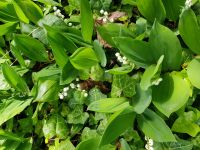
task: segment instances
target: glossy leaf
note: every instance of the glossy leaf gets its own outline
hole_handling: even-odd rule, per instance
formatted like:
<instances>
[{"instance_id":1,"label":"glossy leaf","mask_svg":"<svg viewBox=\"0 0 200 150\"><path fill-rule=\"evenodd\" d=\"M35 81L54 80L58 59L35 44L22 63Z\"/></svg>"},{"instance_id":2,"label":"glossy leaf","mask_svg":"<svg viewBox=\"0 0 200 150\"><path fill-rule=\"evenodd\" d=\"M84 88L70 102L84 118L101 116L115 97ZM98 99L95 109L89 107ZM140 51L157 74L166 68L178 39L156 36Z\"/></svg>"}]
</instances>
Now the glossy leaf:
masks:
<instances>
[{"instance_id":1,"label":"glossy leaf","mask_svg":"<svg viewBox=\"0 0 200 150\"><path fill-rule=\"evenodd\" d=\"M184 112L181 116L180 115L178 119L176 119L172 127L172 131L178 132L181 133L186 133L190 135L191 136L195 137L200 131L200 126L196 123L199 118L199 116L195 113L192 111L188 111L190 112Z\"/></svg>"},{"instance_id":2,"label":"glossy leaf","mask_svg":"<svg viewBox=\"0 0 200 150\"><path fill-rule=\"evenodd\" d=\"M117 38L113 38L117 47L121 52L124 56L125 56L130 60L136 64L136 66L145 68L151 65L156 63L156 61L152 55L153 50L152 46L148 43L143 41L137 40L131 38L125 37L115 37ZM158 57L157 61L159 59Z\"/></svg>"},{"instance_id":3,"label":"glossy leaf","mask_svg":"<svg viewBox=\"0 0 200 150\"><path fill-rule=\"evenodd\" d=\"M146 90L144 90L139 86L141 85L137 84L136 89L136 95L134 95L131 102L131 106L132 106L134 111L138 114L140 114L144 112L146 108L150 105L152 98L152 90L150 88Z\"/></svg>"},{"instance_id":4,"label":"glossy leaf","mask_svg":"<svg viewBox=\"0 0 200 150\"><path fill-rule=\"evenodd\" d=\"M0 104L0 126L5 122L22 112L27 106L29 106L32 101L32 99L28 99L24 101L13 99L11 99L4 102L5 103Z\"/></svg>"},{"instance_id":5,"label":"glossy leaf","mask_svg":"<svg viewBox=\"0 0 200 150\"><path fill-rule=\"evenodd\" d=\"M141 79L140 85L143 90L147 90L152 84L152 80L153 81L158 78L159 78L161 71L161 67L164 57L164 55L162 55L159 59L157 63L157 65L152 65L147 68L146 69Z\"/></svg>"},{"instance_id":6,"label":"glossy leaf","mask_svg":"<svg viewBox=\"0 0 200 150\"><path fill-rule=\"evenodd\" d=\"M127 99L122 97L118 98L107 98L95 101L90 104L87 109L93 111L98 112L111 113L122 110L123 109L129 106L129 103Z\"/></svg>"},{"instance_id":7,"label":"glossy leaf","mask_svg":"<svg viewBox=\"0 0 200 150\"><path fill-rule=\"evenodd\" d=\"M17 23L15 22L10 22L6 23L2 25L0 25L0 36L4 35L14 30L15 30L15 29L17 25Z\"/></svg>"},{"instance_id":8,"label":"glossy leaf","mask_svg":"<svg viewBox=\"0 0 200 150\"><path fill-rule=\"evenodd\" d=\"M94 47L94 51L95 51L97 57L101 63L101 66L104 67L106 66L107 62L107 60L104 49L102 47L98 41L96 39L93 43Z\"/></svg>"},{"instance_id":9,"label":"glossy leaf","mask_svg":"<svg viewBox=\"0 0 200 150\"><path fill-rule=\"evenodd\" d=\"M178 19L181 12L182 6L183 8L185 4L185 0L162 0L163 3L166 11L166 17L171 20L176 21Z\"/></svg>"},{"instance_id":10,"label":"glossy leaf","mask_svg":"<svg viewBox=\"0 0 200 150\"><path fill-rule=\"evenodd\" d=\"M44 62L48 61L48 55L44 46L41 42L29 36L25 35L15 35L14 40L15 44L17 49L21 51L24 55L35 61Z\"/></svg>"},{"instance_id":11,"label":"glossy leaf","mask_svg":"<svg viewBox=\"0 0 200 150\"><path fill-rule=\"evenodd\" d=\"M34 101L40 102L44 102L58 100L59 86L58 80L57 79L45 78L46 79L39 80L37 85L36 86L36 90L37 94Z\"/></svg>"},{"instance_id":12,"label":"glossy leaf","mask_svg":"<svg viewBox=\"0 0 200 150\"><path fill-rule=\"evenodd\" d=\"M43 17L43 13L39 6L34 3L33 1L29 0L14 0L19 7L20 7L24 14L28 19L36 24L37 24L38 21Z\"/></svg>"},{"instance_id":13,"label":"glossy leaf","mask_svg":"<svg viewBox=\"0 0 200 150\"><path fill-rule=\"evenodd\" d=\"M90 150L98 150L99 138L92 138L85 141L81 141L83 142L79 143L75 149L76 150L87 150L85 149Z\"/></svg>"},{"instance_id":14,"label":"glossy leaf","mask_svg":"<svg viewBox=\"0 0 200 150\"><path fill-rule=\"evenodd\" d=\"M76 69L81 70L90 69L90 68L98 63L98 60L94 51L92 48L80 48L76 50L70 57L70 61L71 63Z\"/></svg>"},{"instance_id":15,"label":"glossy leaf","mask_svg":"<svg viewBox=\"0 0 200 150\"><path fill-rule=\"evenodd\" d=\"M157 86L153 87L153 103L157 108L160 111L169 118L170 114L176 111L185 105L189 98L190 94L190 85L187 79L183 77L183 76L181 73L177 72L173 72L169 74L165 74L163 77L163 81Z\"/></svg>"},{"instance_id":16,"label":"glossy leaf","mask_svg":"<svg viewBox=\"0 0 200 150\"><path fill-rule=\"evenodd\" d=\"M194 53L199 54L200 54L200 49L199 45L200 41L200 37L197 35L200 35L200 29L197 18L195 14L192 9L188 8L190 9L185 9L182 13L180 17L178 29L179 29L179 32L182 38L186 44Z\"/></svg>"},{"instance_id":17,"label":"glossy leaf","mask_svg":"<svg viewBox=\"0 0 200 150\"><path fill-rule=\"evenodd\" d=\"M130 77L128 76L130 75L125 74L123 75L114 75L113 78L111 93L111 97L119 97L123 94L126 97L132 97L135 93L135 87L136 83L135 79L134 79Z\"/></svg>"},{"instance_id":18,"label":"glossy leaf","mask_svg":"<svg viewBox=\"0 0 200 150\"><path fill-rule=\"evenodd\" d=\"M117 74L115 75L119 74L117 75L121 74L125 74L129 73L133 70L134 66L127 65L125 66L119 67L111 69L106 71L107 72L111 74Z\"/></svg>"},{"instance_id":19,"label":"glossy leaf","mask_svg":"<svg viewBox=\"0 0 200 150\"><path fill-rule=\"evenodd\" d=\"M49 116L51 117L47 119L49 120L45 120L44 125L42 130L43 130L44 135L46 139L52 139L50 138L56 137L60 139L63 139L67 138L68 133L68 131L69 133L68 128L65 121L63 117L57 114L53 114L55 115Z\"/></svg>"},{"instance_id":20,"label":"glossy leaf","mask_svg":"<svg viewBox=\"0 0 200 150\"><path fill-rule=\"evenodd\" d=\"M197 59L193 59L188 65L187 70L188 77L193 86L198 87L196 88L200 89L200 77L199 79L200 72L200 68L199 70L200 66L200 59L196 58Z\"/></svg>"},{"instance_id":21,"label":"glossy leaf","mask_svg":"<svg viewBox=\"0 0 200 150\"><path fill-rule=\"evenodd\" d=\"M164 21L164 20L166 16L166 12L164 6L162 2L162 0L137 0L137 6L141 14L146 18L147 18L148 21L153 22L154 22L155 19L159 21L160 22Z\"/></svg>"},{"instance_id":22,"label":"glossy leaf","mask_svg":"<svg viewBox=\"0 0 200 150\"><path fill-rule=\"evenodd\" d=\"M146 109L145 112L138 117L138 123L140 128L144 133L146 136L158 142L171 142L176 141L176 140L172 133L170 129L166 124L163 119L150 109Z\"/></svg>"},{"instance_id":23,"label":"glossy leaf","mask_svg":"<svg viewBox=\"0 0 200 150\"><path fill-rule=\"evenodd\" d=\"M80 18L81 26L82 35L85 41L91 42L92 37L93 33L94 22L93 19L93 15L90 7L89 0L81 0L80 5L81 7L80 12L81 10L80 14Z\"/></svg>"},{"instance_id":24,"label":"glossy leaf","mask_svg":"<svg viewBox=\"0 0 200 150\"><path fill-rule=\"evenodd\" d=\"M14 88L18 91L23 92L25 94L26 92L26 95L29 91L29 89L26 83L22 77L10 66L6 63L5 62L2 66L2 71L5 78L8 83Z\"/></svg>"},{"instance_id":25,"label":"glossy leaf","mask_svg":"<svg viewBox=\"0 0 200 150\"><path fill-rule=\"evenodd\" d=\"M129 128L133 128L133 124L135 116L135 114L132 109L133 108L129 107L127 108L126 108L113 114L109 119L109 121L104 132L100 142L100 147L107 144L111 143L113 141L120 135Z\"/></svg>"},{"instance_id":26,"label":"glossy leaf","mask_svg":"<svg viewBox=\"0 0 200 150\"><path fill-rule=\"evenodd\" d=\"M165 70L175 70L179 69L181 64L182 58L182 50L181 45L178 39L174 33L171 30L155 21L150 34L150 38L149 40L150 44L154 47L153 51L152 51L154 59L158 60L162 54L163 56L164 54L164 59L162 63L162 69Z\"/></svg>"},{"instance_id":27,"label":"glossy leaf","mask_svg":"<svg viewBox=\"0 0 200 150\"><path fill-rule=\"evenodd\" d=\"M130 30L126 27L125 26L112 23L107 23L109 24L105 24L102 26L100 26L97 28L98 32L103 39L104 40L110 45L114 47L116 47L115 43L113 39L115 37L130 37L134 38L135 36L135 34Z\"/></svg>"}]
</instances>

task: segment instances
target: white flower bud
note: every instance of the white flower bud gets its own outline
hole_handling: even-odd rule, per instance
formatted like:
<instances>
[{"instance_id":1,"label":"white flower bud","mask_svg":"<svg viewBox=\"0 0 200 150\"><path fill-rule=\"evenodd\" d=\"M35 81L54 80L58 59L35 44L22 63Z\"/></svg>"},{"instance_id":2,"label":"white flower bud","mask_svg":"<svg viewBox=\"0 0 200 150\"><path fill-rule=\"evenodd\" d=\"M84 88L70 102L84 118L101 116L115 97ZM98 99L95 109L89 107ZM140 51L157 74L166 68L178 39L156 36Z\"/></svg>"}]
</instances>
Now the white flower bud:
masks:
<instances>
[{"instance_id":1,"label":"white flower bud","mask_svg":"<svg viewBox=\"0 0 200 150\"><path fill-rule=\"evenodd\" d=\"M80 88L80 84L77 84L77 88Z\"/></svg>"},{"instance_id":2,"label":"white flower bud","mask_svg":"<svg viewBox=\"0 0 200 150\"><path fill-rule=\"evenodd\" d=\"M77 83L79 80L79 78L76 78Z\"/></svg>"},{"instance_id":3,"label":"white flower bud","mask_svg":"<svg viewBox=\"0 0 200 150\"><path fill-rule=\"evenodd\" d=\"M116 52L118 53L115 53L115 56L118 57L120 56L120 53Z\"/></svg>"},{"instance_id":4,"label":"white flower bud","mask_svg":"<svg viewBox=\"0 0 200 150\"><path fill-rule=\"evenodd\" d=\"M104 10L102 8L100 11L100 14L104 14Z\"/></svg>"},{"instance_id":5,"label":"white flower bud","mask_svg":"<svg viewBox=\"0 0 200 150\"><path fill-rule=\"evenodd\" d=\"M62 94L66 97L68 94L69 93L65 92Z\"/></svg>"},{"instance_id":6,"label":"white flower bud","mask_svg":"<svg viewBox=\"0 0 200 150\"><path fill-rule=\"evenodd\" d=\"M54 5L53 10L56 11L57 9L56 5L55 7Z\"/></svg>"},{"instance_id":7,"label":"white flower bud","mask_svg":"<svg viewBox=\"0 0 200 150\"><path fill-rule=\"evenodd\" d=\"M123 63L124 64L128 64L128 61L124 60Z\"/></svg>"},{"instance_id":8,"label":"white flower bud","mask_svg":"<svg viewBox=\"0 0 200 150\"><path fill-rule=\"evenodd\" d=\"M108 16L108 12L106 10L104 13L105 16Z\"/></svg>"},{"instance_id":9,"label":"white flower bud","mask_svg":"<svg viewBox=\"0 0 200 150\"><path fill-rule=\"evenodd\" d=\"M70 26L74 25L70 22L68 24L68 26L72 27Z\"/></svg>"},{"instance_id":10,"label":"white flower bud","mask_svg":"<svg viewBox=\"0 0 200 150\"><path fill-rule=\"evenodd\" d=\"M104 23L107 22L107 18L103 18L103 21Z\"/></svg>"},{"instance_id":11,"label":"white flower bud","mask_svg":"<svg viewBox=\"0 0 200 150\"><path fill-rule=\"evenodd\" d=\"M147 143L145 146L145 149L149 150L150 147Z\"/></svg>"},{"instance_id":12,"label":"white flower bud","mask_svg":"<svg viewBox=\"0 0 200 150\"><path fill-rule=\"evenodd\" d=\"M70 86L73 90L75 87L74 83L71 83Z\"/></svg>"},{"instance_id":13,"label":"white flower bud","mask_svg":"<svg viewBox=\"0 0 200 150\"><path fill-rule=\"evenodd\" d=\"M64 19L66 17L63 15L61 15L61 18Z\"/></svg>"},{"instance_id":14,"label":"white flower bud","mask_svg":"<svg viewBox=\"0 0 200 150\"><path fill-rule=\"evenodd\" d=\"M149 146L153 146L153 140L151 139L150 138L148 142Z\"/></svg>"},{"instance_id":15,"label":"white flower bud","mask_svg":"<svg viewBox=\"0 0 200 150\"><path fill-rule=\"evenodd\" d=\"M84 93L84 97L88 97L88 93Z\"/></svg>"},{"instance_id":16,"label":"white flower bud","mask_svg":"<svg viewBox=\"0 0 200 150\"><path fill-rule=\"evenodd\" d=\"M114 22L114 19L112 18L108 20L112 23Z\"/></svg>"},{"instance_id":17,"label":"white flower bud","mask_svg":"<svg viewBox=\"0 0 200 150\"><path fill-rule=\"evenodd\" d=\"M149 147L149 149L147 150L154 150L154 148L153 147Z\"/></svg>"},{"instance_id":18,"label":"white flower bud","mask_svg":"<svg viewBox=\"0 0 200 150\"><path fill-rule=\"evenodd\" d=\"M69 87L66 87L62 89L64 90L62 91L67 92L69 89Z\"/></svg>"},{"instance_id":19,"label":"white flower bud","mask_svg":"<svg viewBox=\"0 0 200 150\"><path fill-rule=\"evenodd\" d=\"M60 99L64 99L64 95L60 93L59 92L59 97Z\"/></svg>"},{"instance_id":20,"label":"white flower bud","mask_svg":"<svg viewBox=\"0 0 200 150\"><path fill-rule=\"evenodd\" d=\"M56 11L58 14L62 12L60 11L62 10L58 9Z\"/></svg>"},{"instance_id":21,"label":"white flower bud","mask_svg":"<svg viewBox=\"0 0 200 150\"><path fill-rule=\"evenodd\" d=\"M124 55L123 60L127 60L127 59Z\"/></svg>"}]
</instances>

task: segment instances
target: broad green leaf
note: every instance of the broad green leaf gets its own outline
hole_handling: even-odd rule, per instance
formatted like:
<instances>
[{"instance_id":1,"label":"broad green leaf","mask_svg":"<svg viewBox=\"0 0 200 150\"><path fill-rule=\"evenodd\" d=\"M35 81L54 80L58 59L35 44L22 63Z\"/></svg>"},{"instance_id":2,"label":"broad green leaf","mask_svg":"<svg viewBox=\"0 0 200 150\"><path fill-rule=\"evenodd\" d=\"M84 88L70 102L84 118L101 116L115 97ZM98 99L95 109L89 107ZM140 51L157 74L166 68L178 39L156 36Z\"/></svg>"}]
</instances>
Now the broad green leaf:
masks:
<instances>
[{"instance_id":1,"label":"broad green leaf","mask_svg":"<svg viewBox=\"0 0 200 150\"><path fill-rule=\"evenodd\" d=\"M134 111L138 114L140 114L144 112L146 108L150 105L152 98L152 90L150 88L146 90L144 90L139 86L141 85L137 84L136 89L136 95L134 95L131 102L131 106L132 106Z\"/></svg>"},{"instance_id":2,"label":"broad green leaf","mask_svg":"<svg viewBox=\"0 0 200 150\"><path fill-rule=\"evenodd\" d=\"M21 142L25 140L25 139L11 132L5 131L1 129L0 130L0 138L3 138L7 140L11 140Z\"/></svg>"},{"instance_id":3,"label":"broad green leaf","mask_svg":"<svg viewBox=\"0 0 200 150\"><path fill-rule=\"evenodd\" d=\"M164 6L162 2L162 0L137 0L137 6L139 10L140 13L146 18L147 18L148 21L153 22L154 22L155 19L159 21L159 22L163 22L166 16L166 12Z\"/></svg>"},{"instance_id":4,"label":"broad green leaf","mask_svg":"<svg viewBox=\"0 0 200 150\"><path fill-rule=\"evenodd\" d=\"M158 142L171 142L176 141L176 140L172 133L170 129L166 124L163 119L150 109L146 109L144 113L138 116L138 123L140 128L144 133L146 136Z\"/></svg>"},{"instance_id":5,"label":"broad green leaf","mask_svg":"<svg viewBox=\"0 0 200 150\"><path fill-rule=\"evenodd\" d=\"M95 51L97 57L101 63L101 66L104 67L106 66L107 62L107 60L104 49L102 47L99 42L100 41L95 40L93 43L94 47L94 51Z\"/></svg>"},{"instance_id":6,"label":"broad green leaf","mask_svg":"<svg viewBox=\"0 0 200 150\"><path fill-rule=\"evenodd\" d=\"M81 27L82 35L85 41L91 42L92 37L93 33L94 23L93 19L93 15L90 7L89 0L81 0L80 5L81 6L80 11L80 17Z\"/></svg>"},{"instance_id":7,"label":"broad green leaf","mask_svg":"<svg viewBox=\"0 0 200 150\"><path fill-rule=\"evenodd\" d=\"M186 0L162 0L163 3L166 11L166 17L171 20L176 21L178 19L181 12L182 7L184 7L185 3Z\"/></svg>"},{"instance_id":8,"label":"broad green leaf","mask_svg":"<svg viewBox=\"0 0 200 150\"><path fill-rule=\"evenodd\" d=\"M129 73L133 70L134 66L132 65L133 66L127 65L124 66L115 68L105 71L111 74L117 74L115 75L119 74L117 75L121 74L125 74Z\"/></svg>"},{"instance_id":9,"label":"broad green leaf","mask_svg":"<svg viewBox=\"0 0 200 150\"><path fill-rule=\"evenodd\" d=\"M2 25L0 25L0 36L4 35L15 30L16 29L17 23L15 22L10 22L6 23Z\"/></svg>"},{"instance_id":10,"label":"broad green leaf","mask_svg":"<svg viewBox=\"0 0 200 150\"><path fill-rule=\"evenodd\" d=\"M26 95L29 91L29 89L26 83L22 77L10 66L6 63L5 62L2 66L2 71L5 78L8 83L14 88L18 91L23 92L25 94L26 92Z\"/></svg>"},{"instance_id":11,"label":"broad green leaf","mask_svg":"<svg viewBox=\"0 0 200 150\"><path fill-rule=\"evenodd\" d=\"M77 150L87 150L85 149L90 150L98 150L99 138L91 138L78 144L76 148L74 149Z\"/></svg>"},{"instance_id":12,"label":"broad green leaf","mask_svg":"<svg viewBox=\"0 0 200 150\"><path fill-rule=\"evenodd\" d=\"M197 54L200 54L200 49L199 45L200 41L200 37L197 35L200 35L200 29L197 18L195 14L192 9L188 8L190 9L183 9L185 10L181 13L179 23L179 27L178 25L179 32L182 38L186 44L190 49L192 51Z\"/></svg>"},{"instance_id":13,"label":"broad green leaf","mask_svg":"<svg viewBox=\"0 0 200 150\"><path fill-rule=\"evenodd\" d=\"M87 140L91 138L95 138L99 136L98 135L95 129L90 129L89 127L85 127L82 131L81 137L81 141L83 141Z\"/></svg>"},{"instance_id":14,"label":"broad green leaf","mask_svg":"<svg viewBox=\"0 0 200 150\"><path fill-rule=\"evenodd\" d=\"M174 33L168 28L160 24L156 21L155 21L150 34L150 38L149 40L150 44L154 47L153 51L152 51L154 59L157 60L159 59L161 55L164 55L164 59L162 63L162 70L178 70L180 67L182 59L182 48L180 43L178 39Z\"/></svg>"},{"instance_id":15,"label":"broad green leaf","mask_svg":"<svg viewBox=\"0 0 200 150\"><path fill-rule=\"evenodd\" d=\"M135 79L131 78L129 75L125 74L123 75L114 75L113 78L111 93L111 97L121 97L119 96L124 95L126 97L132 97L135 93L135 87L136 83Z\"/></svg>"},{"instance_id":16,"label":"broad green leaf","mask_svg":"<svg viewBox=\"0 0 200 150\"><path fill-rule=\"evenodd\" d=\"M148 43L143 41L137 40L131 38L125 37L115 37L117 38L113 38L117 47L121 52L124 56L125 56L131 61L136 64L136 66L145 68L151 65L151 64L155 64L158 59L157 57L157 60L155 60L152 54L153 50L152 46Z\"/></svg>"},{"instance_id":17,"label":"broad green leaf","mask_svg":"<svg viewBox=\"0 0 200 150\"><path fill-rule=\"evenodd\" d=\"M200 59L196 58L194 59L188 64L187 71L188 77L193 86L194 86L200 89L200 77L199 79L200 72L200 68L199 70L200 66Z\"/></svg>"},{"instance_id":18,"label":"broad green leaf","mask_svg":"<svg viewBox=\"0 0 200 150\"><path fill-rule=\"evenodd\" d=\"M46 139L50 139L54 137L61 139L66 139L69 132L69 130L65 121L63 117L58 114L55 114L51 116L47 119L49 120L45 120L44 125L42 130L43 130L44 135Z\"/></svg>"},{"instance_id":19,"label":"broad green leaf","mask_svg":"<svg viewBox=\"0 0 200 150\"><path fill-rule=\"evenodd\" d=\"M87 109L93 111L98 112L111 113L122 110L123 109L129 106L129 103L127 99L122 97L118 98L107 98L95 101L90 104Z\"/></svg>"},{"instance_id":20,"label":"broad green leaf","mask_svg":"<svg viewBox=\"0 0 200 150\"><path fill-rule=\"evenodd\" d=\"M78 49L70 56L70 61L71 63L76 69L81 70L90 69L90 68L98 63L98 60L95 53L93 49L88 47L82 47Z\"/></svg>"},{"instance_id":21,"label":"broad green leaf","mask_svg":"<svg viewBox=\"0 0 200 150\"><path fill-rule=\"evenodd\" d=\"M36 24L37 24L38 21L43 17L43 13L39 6L35 4L35 3L30 0L14 0L19 7L20 7L24 14L28 19Z\"/></svg>"},{"instance_id":22,"label":"broad green leaf","mask_svg":"<svg viewBox=\"0 0 200 150\"><path fill-rule=\"evenodd\" d=\"M4 22L8 22L8 21L10 22L14 22L19 21L18 17L16 13L13 5L7 2L0 2L0 20L2 20Z\"/></svg>"},{"instance_id":23,"label":"broad green leaf","mask_svg":"<svg viewBox=\"0 0 200 150\"><path fill-rule=\"evenodd\" d=\"M25 35L21 35L17 34L19 35L15 35L14 39L15 45L16 48L20 51L26 56L35 61L44 62L48 61L48 55L44 46L41 42L29 36Z\"/></svg>"},{"instance_id":24,"label":"broad green leaf","mask_svg":"<svg viewBox=\"0 0 200 150\"><path fill-rule=\"evenodd\" d=\"M5 122L12 118L23 111L27 106L29 106L32 101L32 99L28 99L24 101L20 100L12 99L4 101L1 105L0 103L0 126Z\"/></svg>"},{"instance_id":25,"label":"broad green leaf","mask_svg":"<svg viewBox=\"0 0 200 150\"><path fill-rule=\"evenodd\" d=\"M164 57L164 55L162 55L159 59L157 63L157 65L152 65L147 68L146 69L141 79L140 85L143 90L147 90L152 84L152 82L158 78L159 78L161 72L161 68Z\"/></svg>"},{"instance_id":26,"label":"broad green leaf","mask_svg":"<svg viewBox=\"0 0 200 150\"><path fill-rule=\"evenodd\" d=\"M190 135L191 136L195 137L200 131L200 126L196 123L199 118L197 114L192 111L188 111L190 112L184 112L181 116L180 115L178 119L176 119L172 127L172 131L178 132L181 133L186 133Z\"/></svg>"},{"instance_id":27,"label":"broad green leaf","mask_svg":"<svg viewBox=\"0 0 200 150\"><path fill-rule=\"evenodd\" d=\"M128 107L124 109L115 113L111 116L104 132L100 142L100 147L110 143L112 142L124 132L129 128L133 128L134 119L135 117L135 113L133 111L132 107Z\"/></svg>"},{"instance_id":28,"label":"broad green leaf","mask_svg":"<svg viewBox=\"0 0 200 150\"><path fill-rule=\"evenodd\" d=\"M16 13L19 19L23 22L28 24L29 23L29 19L27 17L24 13L22 9L22 7L21 9L17 1L16 3L16 0L12 0L12 3L14 7Z\"/></svg>"},{"instance_id":29,"label":"broad green leaf","mask_svg":"<svg viewBox=\"0 0 200 150\"><path fill-rule=\"evenodd\" d=\"M177 72L173 72L169 74L165 74L163 77L163 81L157 86L154 86L153 89L153 103L157 108L160 111L165 115L168 117L169 117L171 113L175 112L186 104L189 98L191 89L190 90L190 85L188 81L181 73Z\"/></svg>"},{"instance_id":30,"label":"broad green leaf","mask_svg":"<svg viewBox=\"0 0 200 150\"><path fill-rule=\"evenodd\" d=\"M98 32L103 39L104 40L110 45L114 47L116 47L115 43L113 39L113 37L130 37L134 38L135 36L135 34L133 32L123 25L116 24L112 23L108 23L106 24L102 25L104 26L98 26L97 28Z\"/></svg>"},{"instance_id":31,"label":"broad green leaf","mask_svg":"<svg viewBox=\"0 0 200 150\"><path fill-rule=\"evenodd\" d=\"M46 78L39 80L36 86L36 93L37 93L35 98L34 101L35 102L44 102L58 100L59 87L59 83L57 79L52 78L51 80L51 78L47 79L49 78Z\"/></svg>"}]
</instances>

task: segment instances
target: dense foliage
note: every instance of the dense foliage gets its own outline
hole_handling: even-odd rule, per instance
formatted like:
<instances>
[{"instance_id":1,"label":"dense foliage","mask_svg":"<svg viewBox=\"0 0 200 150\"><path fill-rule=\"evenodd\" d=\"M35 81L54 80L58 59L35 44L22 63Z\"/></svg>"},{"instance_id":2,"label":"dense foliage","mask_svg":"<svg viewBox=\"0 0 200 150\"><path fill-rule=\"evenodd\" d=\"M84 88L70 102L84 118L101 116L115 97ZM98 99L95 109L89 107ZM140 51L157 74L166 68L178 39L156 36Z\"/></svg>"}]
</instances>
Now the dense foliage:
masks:
<instances>
[{"instance_id":1,"label":"dense foliage","mask_svg":"<svg viewBox=\"0 0 200 150\"><path fill-rule=\"evenodd\" d=\"M196 0L114 0L0 0L0 150L37 150L41 149L58 150L140 150L144 149L169 150L200 150L200 56L200 1Z\"/></svg>"}]
</instances>

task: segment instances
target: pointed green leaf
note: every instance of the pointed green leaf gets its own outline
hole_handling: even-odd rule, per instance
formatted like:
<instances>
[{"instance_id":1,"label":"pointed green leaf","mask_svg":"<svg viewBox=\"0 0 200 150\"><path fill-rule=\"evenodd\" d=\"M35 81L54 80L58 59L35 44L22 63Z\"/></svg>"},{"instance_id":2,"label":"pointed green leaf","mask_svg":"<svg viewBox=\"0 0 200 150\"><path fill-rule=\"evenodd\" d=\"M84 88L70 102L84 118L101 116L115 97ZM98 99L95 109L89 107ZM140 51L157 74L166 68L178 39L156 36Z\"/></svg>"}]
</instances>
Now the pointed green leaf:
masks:
<instances>
[{"instance_id":1,"label":"pointed green leaf","mask_svg":"<svg viewBox=\"0 0 200 150\"><path fill-rule=\"evenodd\" d=\"M22 77L10 66L6 63L5 62L2 66L2 71L5 78L8 83L14 88L18 91L23 92L25 94L26 92L26 95L29 91L29 89L26 83Z\"/></svg>"},{"instance_id":2,"label":"pointed green leaf","mask_svg":"<svg viewBox=\"0 0 200 150\"><path fill-rule=\"evenodd\" d=\"M137 0L137 6L141 14L146 18L147 18L148 21L152 22L156 19L160 22L164 21L164 20L166 16L166 14L164 6L162 2L162 0Z\"/></svg>"},{"instance_id":3,"label":"pointed green leaf","mask_svg":"<svg viewBox=\"0 0 200 150\"><path fill-rule=\"evenodd\" d=\"M162 63L162 70L175 70L179 69L181 64L182 58L182 48L180 43L178 39L174 33L168 28L160 24L156 21L155 21L150 34L150 38L149 40L150 44L154 47L153 51L152 51L154 59L158 60L162 54L163 56L164 54L164 59Z\"/></svg>"},{"instance_id":4,"label":"pointed green leaf","mask_svg":"<svg viewBox=\"0 0 200 150\"><path fill-rule=\"evenodd\" d=\"M89 0L81 0L80 19L81 17L80 23L81 21L81 27L82 35L85 41L90 42L91 42L92 37L93 33L93 29L94 25L93 16L90 6Z\"/></svg>"},{"instance_id":5,"label":"pointed green leaf","mask_svg":"<svg viewBox=\"0 0 200 150\"><path fill-rule=\"evenodd\" d=\"M40 41L33 38L29 36L25 35L15 35L14 40L15 44L17 49L21 51L24 55L35 61L44 62L48 61L48 55L44 46Z\"/></svg>"},{"instance_id":6,"label":"pointed green leaf","mask_svg":"<svg viewBox=\"0 0 200 150\"><path fill-rule=\"evenodd\" d=\"M117 75L121 74L125 74L129 73L133 70L134 66L132 65L133 66L127 65L124 66L115 68L105 71L111 74L117 74L115 75L119 74Z\"/></svg>"},{"instance_id":7,"label":"pointed green leaf","mask_svg":"<svg viewBox=\"0 0 200 150\"><path fill-rule=\"evenodd\" d=\"M76 150L87 150L85 149L90 150L98 150L99 138L91 138L85 141L81 141L83 142L79 143L75 149Z\"/></svg>"},{"instance_id":8,"label":"pointed green leaf","mask_svg":"<svg viewBox=\"0 0 200 150\"><path fill-rule=\"evenodd\" d=\"M196 88L200 89L200 77L199 79L200 75L199 77L200 73L200 68L199 70L200 66L200 59L198 58L193 59L188 65L187 70L188 77L193 86L198 87Z\"/></svg>"},{"instance_id":9,"label":"pointed green leaf","mask_svg":"<svg viewBox=\"0 0 200 150\"><path fill-rule=\"evenodd\" d=\"M7 140L11 140L21 142L25 140L25 139L17 135L12 133L12 132L5 131L1 129L0 130L0 138L3 138Z\"/></svg>"},{"instance_id":10,"label":"pointed green leaf","mask_svg":"<svg viewBox=\"0 0 200 150\"><path fill-rule=\"evenodd\" d=\"M129 128L133 128L134 119L135 117L135 113L133 111L132 107L128 107L124 109L115 113L111 116L104 132L100 142L100 147L106 145L106 144L110 144L112 142L124 132Z\"/></svg>"},{"instance_id":11,"label":"pointed green leaf","mask_svg":"<svg viewBox=\"0 0 200 150\"><path fill-rule=\"evenodd\" d=\"M128 101L126 98L121 97L119 98L107 98L99 100L93 102L88 106L88 110L89 110L97 112L111 113L122 110L123 109L129 106L129 102Z\"/></svg>"},{"instance_id":12,"label":"pointed green leaf","mask_svg":"<svg viewBox=\"0 0 200 150\"><path fill-rule=\"evenodd\" d=\"M170 114L176 111L185 105L189 98L191 89L190 90L190 85L188 81L181 73L177 72L173 72L169 74L165 74L163 77L163 81L157 86L154 86L153 89L153 103L157 108L160 111L169 118Z\"/></svg>"},{"instance_id":13,"label":"pointed green leaf","mask_svg":"<svg viewBox=\"0 0 200 150\"><path fill-rule=\"evenodd\" d=\"M139 116L138 117L138 123L140 128L144 133L146 136L158 142L171 142L176 141L176 140L172 133L170 129L166 124L163 119L150 109L146 109L144 113Z\"/></svg>"},{"instance_id":14,"label":"pointed green leaf","mask_svg":"<svg viewBox=\"0 0 200 150\"><path fill-rule=\"evenodd\" d=\"M16 29L17 23L15 22L9 22L7 23L6 23L2 25L0 25L0 36L4 35L10 32L11 32Z\"/></svg>"},{"instance_id":15,"label":"pointed green leaf","mask_svg":"<svg viewBox=\"0 0 200 150\"><path fill-rule=\"evenodd\" d=\"M182 13L180 17L179 24L178 28L181 36L184 41L186 44L194 53L199 54L200 54L200 45L199 47L200 40L200 36L199 38L200 32L200 26L199 26L197 18L195 14L192 9L188 8L190 9L185 9Z\"/></svg>"}]
</instances>

